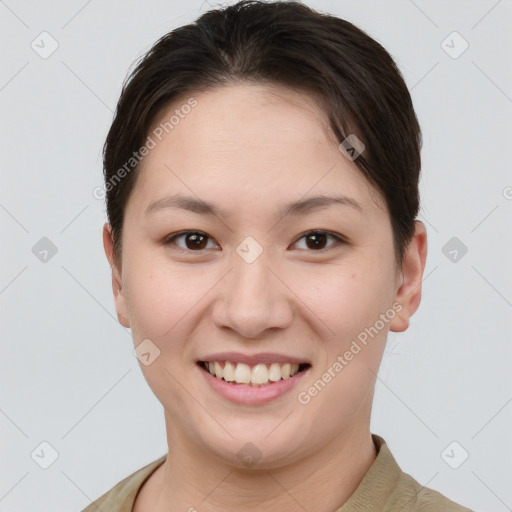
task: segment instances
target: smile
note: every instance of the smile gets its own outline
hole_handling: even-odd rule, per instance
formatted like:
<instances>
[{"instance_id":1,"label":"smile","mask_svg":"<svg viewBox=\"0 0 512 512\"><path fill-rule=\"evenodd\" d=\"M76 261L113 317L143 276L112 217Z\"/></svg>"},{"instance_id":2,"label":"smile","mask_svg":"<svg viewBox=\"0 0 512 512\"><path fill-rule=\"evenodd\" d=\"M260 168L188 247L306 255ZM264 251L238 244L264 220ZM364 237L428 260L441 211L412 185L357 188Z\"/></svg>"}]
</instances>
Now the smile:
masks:
<instances>
[{"instance_id":1,"label":"smile","mask_svg":"<svg viewBox=\"0 0 512 512\"><path fill-rule=\"evenodd\" d=\"M295 363L262 363L251 365L244 363L239 363L228 361L200 361L198 364L216 378L235 385L244 385L252 387L257 387L271 385L281 380L286 380L311 367L308 363L299 364Z\"/></svg>"}]
</instances>

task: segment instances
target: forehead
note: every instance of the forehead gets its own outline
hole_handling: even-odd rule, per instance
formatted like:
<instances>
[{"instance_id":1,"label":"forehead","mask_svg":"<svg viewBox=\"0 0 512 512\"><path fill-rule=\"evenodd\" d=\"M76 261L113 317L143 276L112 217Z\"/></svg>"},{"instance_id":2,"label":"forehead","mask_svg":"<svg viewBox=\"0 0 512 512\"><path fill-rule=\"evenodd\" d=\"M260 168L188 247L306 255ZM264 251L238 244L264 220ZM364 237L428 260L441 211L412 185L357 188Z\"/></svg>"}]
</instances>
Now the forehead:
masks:
<instances>
[{"instance_id":1,"label":"forehead","mask_svg":"<svg viewBox=\"0 0 512 512\"><path fill-rule=\"evenodd\" d=\"M170 138L171 134L176 141L185 142L189 145L205 142L210 145L216 142L227 144L230 139L234 145L238 142L250 143L250 138L254 136L254 144L268 143L273 140L277 143L284 144L283 151L288 144L294 144L301 139L307 139L312 143L329 139L336 145L336 141L329 127L327 116L313 96L278 84L270 83L266 84L258 83L237 82L182 94L160 109L155 118L150 132L159 131L158 140ZM274 136L279 132L279 140Z\"/></svg>"},{"instance_id":2,"label":"forehead","mask_svg":"<svg viewBox=\"0 0 512 512\"><path fill-rule=\"evenodd\" d=\"M252 194L259 198L287 194L291 201L310 192L323 194L333 190L363 203L372 198L377 208L383 209L383 199L371 186L358 168L339 151L337 142L328 125L327 117L315 99L307 94L278 85L239 83L181 95L159 112L148 135L154 139L155 146L142 161L140 180L146 191L154 194L168 185L170 192L177 187L196 193L208 194L212 186L221 187L226 200L232 191L232 197Z\"/></svg>"}]
</instances>

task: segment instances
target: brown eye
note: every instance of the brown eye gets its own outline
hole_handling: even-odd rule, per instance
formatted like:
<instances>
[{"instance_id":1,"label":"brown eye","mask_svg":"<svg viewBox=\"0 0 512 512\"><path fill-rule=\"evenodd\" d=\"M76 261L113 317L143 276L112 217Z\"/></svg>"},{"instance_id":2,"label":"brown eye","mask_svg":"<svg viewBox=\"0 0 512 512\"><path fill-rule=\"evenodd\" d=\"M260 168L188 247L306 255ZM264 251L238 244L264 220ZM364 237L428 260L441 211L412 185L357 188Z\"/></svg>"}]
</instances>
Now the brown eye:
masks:
<instances>
[{"instance_id":1,"label":"brown eye","mask_svg":"<svg viewBox=\"0 0 512 512\"><path fill-rule=\"evenodd\" d=\"M207 248L208 242L210 239L207 234L197 231L189 231L185 232L179 233L170 237L166 240L165 244L171 244L175 243L181 248L186 250L195 251L199 251ZM175 241L181 239L185 240L183 246Z\"/></svg>"},{"instance_id":2,"label":"brown eye","mask_svg":"<svg viewBox=\"0 0 512 512\"><path fill-rule=\"evenodd\" d=\"M207 244L207 237L200 233L192 233L185 235L185 245L190 249L204 249Z\"/></svg>"},{"instance_id":3,"label":"brown eye","mask_svg":"<svg viewBox=\"0 0 512 512\"><path fill-rule=\"evenodd\" d=\"M332 246L339 242L343 242L343 239L339 236L323 231L319 230L315 230L307 233L302 236L296 243L303 240L305 241L306 248L315 251L321 251L326 248L329 239L334 240L334 243L329 244L327 248Z\"/></svg>"},{"instance_id":4,"label":"brown eye","mask_svg":"<svg viewBox=\"0 0 512 512\"><path fill-rule=\"evenodd\" d=\"M327 242L327 235L324 233L312 233L306 236L306 244L308 248L317 249L323 249L325 246Z\"/></svg>"}]
</instances>

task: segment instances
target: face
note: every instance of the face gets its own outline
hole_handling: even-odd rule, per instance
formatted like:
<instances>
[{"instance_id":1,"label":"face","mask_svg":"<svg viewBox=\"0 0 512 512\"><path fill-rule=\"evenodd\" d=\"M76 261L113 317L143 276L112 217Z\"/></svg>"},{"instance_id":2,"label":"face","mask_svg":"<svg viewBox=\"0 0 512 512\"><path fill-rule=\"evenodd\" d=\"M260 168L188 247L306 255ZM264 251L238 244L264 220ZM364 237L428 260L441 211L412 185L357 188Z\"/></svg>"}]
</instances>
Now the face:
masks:
<instances>
[{"instance_id":1,"label":"face","mask_svg":"<svg viewBox=\"0 0 512 512\"><path fill-rule=\"evenodd\" d=\"M373 392L388 330L403 331L417 306L425 253L424 231L415 237L401 269L396 268L391 221L383 199L339 149L325 122L324 115L310 98L286 88L264 85L231 85L193 95L194 108L184 108L189 96L177 102L154 124L155 129L179 109L179 122L160 139L144 158L138 180L124 212L122 264L112 273L116 306L121 323L132 330L135 346L144 347L139 367L165 411L168 436L179 438L196 453L242 467L244 450L259 458L261 467L278 467L367 433ZM280 379L261 386L228 382L212 374L199 363L216 361L228 381L233 366L237 380ZM106 224L104 231L105 248L111 262L112 241ZM287 370L297 371L302 371L286 379Z\"/></svg>"}]
</instances>

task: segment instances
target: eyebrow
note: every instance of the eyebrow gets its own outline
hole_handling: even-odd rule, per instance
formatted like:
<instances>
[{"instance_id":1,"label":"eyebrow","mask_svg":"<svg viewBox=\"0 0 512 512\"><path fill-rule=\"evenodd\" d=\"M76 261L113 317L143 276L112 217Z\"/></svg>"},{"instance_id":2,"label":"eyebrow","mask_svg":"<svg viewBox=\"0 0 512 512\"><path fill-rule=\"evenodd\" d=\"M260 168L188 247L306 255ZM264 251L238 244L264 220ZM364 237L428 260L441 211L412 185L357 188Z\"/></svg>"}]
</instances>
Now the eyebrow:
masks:
<instances>
[{"instance_id":1,"label":"eyebrow","mask_svg":"<svg viewBox=\"0 0 512 512\"><path fill-rule=\"evenodd\" d=\"M152 213L158 211L175 208L183 209L204 215L210 215L220 217L230 217L230 213L211 203L193 197L176 194L172 196L166 196L151 203L145 210L146 214ZM336 204L348 206L361 212L363 211L362 206L355 200L346 196L341 195L333 196L320 195L297 201L284 206L279 213L280 216L293 215L303 215L321 208Z\"/></svg>"}]
</instances>

